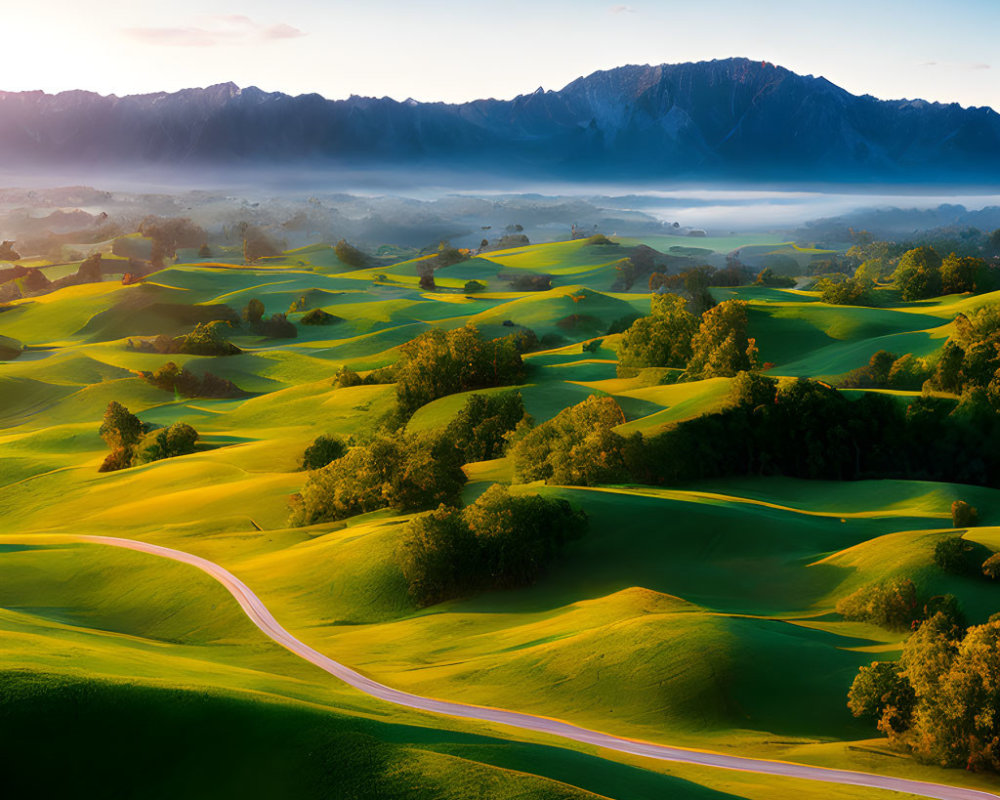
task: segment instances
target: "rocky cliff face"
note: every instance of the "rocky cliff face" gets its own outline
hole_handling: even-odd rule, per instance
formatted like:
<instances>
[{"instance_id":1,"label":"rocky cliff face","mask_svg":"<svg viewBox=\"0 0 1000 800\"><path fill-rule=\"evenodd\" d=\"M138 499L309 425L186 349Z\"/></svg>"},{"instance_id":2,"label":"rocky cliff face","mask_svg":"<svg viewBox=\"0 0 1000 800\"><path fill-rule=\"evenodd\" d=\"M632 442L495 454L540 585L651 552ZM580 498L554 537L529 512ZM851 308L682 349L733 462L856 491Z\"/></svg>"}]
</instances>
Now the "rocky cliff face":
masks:
<instances>
[{"instance_id":1,"label":"rocky cliff face","mask_svg":"<svg viewBox=\"0 0 1000 800\"><path fill-rule=\"evenodd\" d=\"M333 102L316 95L293 96L224 84L207 88L118 98L77 91L51 95L40 93L0 93L0 157L9 165L128 166L146 164L260 166L283 164L473 167L480 170L584 179L631 178L736 178L822 180L960 180L972 183L995 182L1000 175L1000 115L990 109L854 96L823 79L799 75L773 65L737 59L690 64L622 67L580 78L559 91L539 91L507 101L483 100L457 105L356 97Z\"/></svg>"}]
</instances>

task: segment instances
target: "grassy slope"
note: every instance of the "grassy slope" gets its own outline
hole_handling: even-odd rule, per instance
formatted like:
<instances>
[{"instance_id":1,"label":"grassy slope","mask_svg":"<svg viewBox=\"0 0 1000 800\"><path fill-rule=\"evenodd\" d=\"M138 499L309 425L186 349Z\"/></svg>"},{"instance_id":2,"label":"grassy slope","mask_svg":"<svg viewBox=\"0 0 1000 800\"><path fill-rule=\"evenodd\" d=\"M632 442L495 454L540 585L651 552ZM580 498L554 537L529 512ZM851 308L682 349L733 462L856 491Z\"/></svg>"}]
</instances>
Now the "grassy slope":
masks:
<instances>
[{"instance_id":1,"label":"grassy slope","mask_svg":"<svg viewBox=\"0 0 1000 800\"><path fill-rule=\"evenodd\" d=\"M644 489L559 490L589 511L593 529L540 585L519 593L492 594L415 613L394 562L400 522L384 512L343 525L285 531L286 499L306 478L293 470L304 445L321 431L352 433L391 406L392 386L333 389L328 380L344 362L361 367L390 361L393 348L432 324L453 327L472 319L489 328L506 319L581 341L594 333L554 325L572 312L608 322L649 302L643 296L579 290L610 287L613 256L579 242L489 254L490 264L562 276L547 293L460 295L372 285L363 273L321 274L311 269L174 267L155 276L162 288L109 284L64 289L0 315L0 332L26 343L26 355L0 366L0 509L7 533L109 533L153 539L217 559L247 580L300 637L389 682L433 694L563 716L613 731L828 764L964 779L852 749L844 743L870 734L843 709L846 686L857 665L898 646L898 638L873 628L840 622L830 614L837 597L867 581L900 571L916 577L928 591L957 591L975 619L996 608L989 585L955 584L929 568L929 549L943 527L950 499L961 496L987 511L996 505L996 492L911 482L821 485L791 481L742 480L667 492ZM358 697L302 676L289 657L243 641L221 644L211 637L241 630L238 617L180 609L171 599L186 587L217 609L227 602L210 586L160 564L138 567L122 554L89 555L77 578L69 580L80 555L65 548L0 553L3 631L18 647L5 652L1 665L110 677L173 675L171 685L258 693L356 709ZM237 308L256 295L275 313L302 294L347 321L331 328L300 329L300 338L275 343L238 335L243 357L173 359L232 379L260 396L238 401L180 400L131 378L131 370L155 368L168 359L124 349L138 288L165 302L228 303ZM731 293L750 301L752 333L777 374L835 374L860 365L880 346L903 352L940 346L950 317L974 303L962 298L882 310L826 307L804 292L740 289ZM614 376L613 336L594 354L575 344L533 355L523 396L530 413L542 420L593 392L614 394L631 420L624 429L649 430L720 406L726 380L664 386ZM108 400L117 399L152 422L190 421L219 449L109 475L94 472L106 452L95 431ZM744 796L777 796L774 780L701 773L696 781ZM410 425L422 430L445 424L461 405L461 397L442 399L419 411ZM469 468L472 475L507 474L502 462ZM997 548L996 533L983 528L973 535ZM787 703L789 695L814 698L809 709ZM507 761L529 757L496 745ZM71 646L73 663L58 654Z\"/></svg>"}]
</instances>

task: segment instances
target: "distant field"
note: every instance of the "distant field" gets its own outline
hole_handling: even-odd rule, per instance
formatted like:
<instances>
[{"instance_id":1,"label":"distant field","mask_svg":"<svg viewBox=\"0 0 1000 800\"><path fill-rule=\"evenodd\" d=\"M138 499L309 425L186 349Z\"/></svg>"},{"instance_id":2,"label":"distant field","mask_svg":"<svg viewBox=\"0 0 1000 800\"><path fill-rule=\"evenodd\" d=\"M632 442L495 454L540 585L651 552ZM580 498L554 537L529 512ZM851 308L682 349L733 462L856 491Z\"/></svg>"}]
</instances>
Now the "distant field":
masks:
<instances>
[{"instance_id":1,"label":"distant field","mask_svg":"<svg viewBox=\"0 0 1000 800\"><path fill-rule=\"evenodd\" d=\"M217 561L250 585L283 624L306 643L392 686L433 696L557 717L608 732L724 752L996 789L992 779L925 766L892 752L846 709L846 691L859 666L899 652L903 635L835 615L836 600L866 583L892 576L909 576L925 594L956 593L973 623L998 609L995 586L945 574L931 564L934 544L951 531L950 503L961 498L981 508L983 526L964 535L1000 548L1000 490L916 481L819 482L767 477L731 479L665 489L628 485L587 488L529 485L512 490L567 498L590 515L590 529L536 585L418 609L409 597L397 559L405 517L386 510L306 528L288 528L289 499L308 479L298 468L304 448L320 433L361 436L394 406L393 384L337 387L332 379L345 364L361 372L394 362L400 346L426 330L475 324L490 337L529 327L545 344L525 357L524 405L538 423L593 394L614 396L626 414L621 433L650 433L726 406L730 378L662 384L670 369L618 378L614 322L649 311L650 294L615 290L621 251L640 240L597 246L578 240L485 253L435 273L436 290L421 291L415 259L364 270L348 270L328 246L301 248L252 268L222 262L176 264L131 287L112 280L18 301L0 316L0 333L26 345L21 357L0 363L0 729L15 785L30 787L50 751L72 755L67 772L110 787L103 796L129 796L138 782L155 797L270 796L572 798L889 798L888 793L659 763L385 706L339 684L262 636L220 586L190 568L142 555L71 542L79 534L114 535L164 544ZM743 299L767 375L829 378L865 365L877 349L928 356L943 346L955 315L998 298L957 296L874 308L830 306L811 291L742 287L711 290L716 300ZM303 311L289 312L298 337L270 340L242 328L231 333L242 355L215 357L141 352L128 347L129 338L189 332L192 307L225 304L238 311L258 297L270 316L301 299L340 319L327 327L301 325ZM96 472L108 451L98 434L104 408L114 399L150 423L189 422L208 446L192 454L106 474ZM826 252L799 249L763 235L642 239L665 254L716 259L736 249L787 255L803 263ZM231 380L248 394L236 399L182 399L137 377L170 361ZM469 393L446 396L421 407L406 425L411 433L440 429L460 412ZM468 499L513 475L507 459L466 465ZM148 752L180 760L193 782L151 784L164 768ZM553 275L549 291L513 292L510 277L531 272ZM96 756L120 751L127 766L112 775ZM467 280L485 282L486 292L465 295ZM54 792L74 792L49 769ZM55 726L66 702L76 710Z\"/></svg>"}]
</instances>

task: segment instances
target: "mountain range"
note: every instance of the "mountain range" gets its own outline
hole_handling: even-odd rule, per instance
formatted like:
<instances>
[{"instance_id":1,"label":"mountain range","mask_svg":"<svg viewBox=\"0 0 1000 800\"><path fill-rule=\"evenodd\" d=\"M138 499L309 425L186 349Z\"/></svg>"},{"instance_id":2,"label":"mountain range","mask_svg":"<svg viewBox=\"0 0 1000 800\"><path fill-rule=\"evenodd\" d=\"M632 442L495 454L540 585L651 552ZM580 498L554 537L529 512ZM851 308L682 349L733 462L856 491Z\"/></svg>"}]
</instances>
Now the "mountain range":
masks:
<instances>
[{"instance_id":1,"label":"mountain range","mask_svg":"<svg viewBox=\"0 0 1000 800\"><path fill-rule=\"evenodd\" d=\"M786 181L846 181L994 183L1000 176L1000 116L991 108L856 96L820 77L803 76L771 64L738 58L676 65L626 66L581 77L556 92L540 90L508 100L483 99L456 105L353 96L344 100L329 100L315 94L294 96L226 83L198 89L120 97L81 91L0 93L0 165L21 169L108 169L137 167L226 168L308 167L312 169L425 168L582 180L744 179Z\"/></svg>"}]
</instances>

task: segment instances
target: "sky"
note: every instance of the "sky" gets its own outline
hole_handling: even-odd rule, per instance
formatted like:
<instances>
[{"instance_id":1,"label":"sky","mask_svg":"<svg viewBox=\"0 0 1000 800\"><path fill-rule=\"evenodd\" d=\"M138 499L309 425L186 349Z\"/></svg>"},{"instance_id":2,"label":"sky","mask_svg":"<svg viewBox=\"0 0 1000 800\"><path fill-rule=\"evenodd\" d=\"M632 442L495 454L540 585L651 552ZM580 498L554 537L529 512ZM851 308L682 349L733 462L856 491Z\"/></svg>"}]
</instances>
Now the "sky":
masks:
<instances>
[{"instance_id":1,"label":"sky","mask_svg":"<svg viewBox=\"0 0 1000 800\"><path fill-rule=\"evenodd\" d=\"M592 0L408 0L170 0L100 0L3 0L0 12L4 44L0 91L85 89L119 95L179 89L225 82L294 94L315 92L334 99L355 94L453 103L484 97L509 98L538 88L558 89L581 75L626 64L674 63L740 56L775 63L802 74L820 75L856 94L868 93L884 99L915 98L1000 108L1000 50L995 43L1000 21L999 0L821 0L631 0L621 3Z\"/></svg>"}]
</instances>

